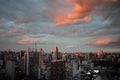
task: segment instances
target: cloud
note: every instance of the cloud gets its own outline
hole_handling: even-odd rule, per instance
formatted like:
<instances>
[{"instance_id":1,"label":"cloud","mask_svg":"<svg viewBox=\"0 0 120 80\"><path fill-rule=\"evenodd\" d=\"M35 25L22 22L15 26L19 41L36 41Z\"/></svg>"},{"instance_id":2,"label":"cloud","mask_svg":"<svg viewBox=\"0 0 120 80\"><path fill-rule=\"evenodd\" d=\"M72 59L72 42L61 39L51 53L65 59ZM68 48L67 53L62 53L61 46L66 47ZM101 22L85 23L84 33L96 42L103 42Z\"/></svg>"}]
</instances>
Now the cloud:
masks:
<instances>
[{"instance_id":1,"label":"cloud","mask_svg":"<svg viewBox=\"0 0 120 80\"><path fill-rule=\"evenodd\" d=\"M32 19L30 18L31 17L22 19L18 18L14 19L14 23L17 24L28 23L32 21Z\"/></svg>"},{"instance_id":2,"label":"cloud","mask_svg":"<svg viewBox=\"0 0 120 80\"><path fill-rule=\"evenodd\" d=\"M26 34L22 32L17 30L18 29L14 29L12 30L7 32L7 30L5 34L5 32L0 34L1 37L4 37L9 38L21 36L25 35Z\"/></svg>"},{"instance_id":3,"label":"cloud","mask_svg":"<svg viewBox=\"0 0 120 80\"><path fill-rule=\"evenodd\" d=\"M63 16L59 15L61 16L56 16L55 21L56 25L55 23L56 27L58 27L62 25L74 24L81 23L89 23L93 20L91 18L87 16L81 19L74 19L76 20L73 19L65 18L65 16Z\"/></svg>"},{"instance_id":4,"label":"cloud","mask_svg":"<svg viewBox=\"0 0 120 80\"><path fill-rule=\"evenodd\" d=\"M87 23L92 21L92 19L90 15L93 10L94 10L96 6L100 6L100 5L108 3L116 2L119 0L66 0L66 2L70 2L74 3L74 5L71 13L66 14L68 15L62 15L64 14L55 16L55 25L58 26L66 25L78 23ZM86 18L87 16L87 20Z\"/></svg>"},{"instance_id":5,"label":"cloud","mask_svg":"<svg viewBox=\"0 0 120 80\"><path fill-rule=\"evenodd\" d=\"M18 41L18 44L23 44L24 45L31 44L35 44L36 42L36 45L46 45L47 43L43 40L41 40L43 39L39 37L41 36L37 37L39 36L34 37L36 36L26 35L22 37L22 39Z\"/></svg>"},{"instance_id":6,"label":"cloud","mask_svg":"<svg viewBox=\"0 0 120 80\"><path fill-rule=\"evenodd\" d=\"M43 47L47 50L46 51L50 49L51 46L56 45L61 46L61 50L63 48L68 49L68 51L75 50L87 51L88 49L86 50L86 45L84 45L87 41L91 41L91 45L94 45L93 49L90 45L90 51L95 50L96 47L103 47L106 49L109 47L115 46L119 46L119 39L114 39L117 41L112 41L109 37L110 41L103 38L98 38L103 36L106 37L111 36L115 36L115 38L119 38L120 30L120 25L119 21L120 14L119 16L120 10L120 3L115 2L119 0L66 0L66 2L63 0L20 0L22 1L16 0L17 1L11 0L0 0L0 37L1 43L6 43L4 46L4 44L0 46L6 48L9 42L10 44L9 46L11 47L11 48L15 46L15 48L19 48L19 43L20 44L25 44L25 46L21 45L20 45L23 49L27 44L31 44L35 42L33 41L40 39L38 43L39 47ZM62 27L60 26L65 26L67 25L70 27ZM54 19L56 27L54 27ZM25 37L26 34L29 37ZM73 24L78 24L76 25L71 25ZM10 41L7 43L5 41ZM60 28L55 28L58 27ZM43 44L42 46L40 45ZM68 45L71 44L73 45ZM65 47L67 46L68 48Z\"/></svg>"},{"instance_id":7,"label":"cloud","mask_svg":"<svg viewBox=\"0 0 120 80\"><path fill-rule=\"evenodd\" d=\"M67 49L71 49L77 47L74 45L67 45L66 47Z\"/></svg>"},{"instance_id":8,"label":"cloud","mask_svg":"<svg viewBox=\"0 0 120 80\"><path fill-rule=\"evenodd\" d=\"M20 44L31 44L32 43L30 39L23 39L18 42Z\"/></svg>"},{"instance_id":9,"label":"cloud","mask_svg":"<svg viewBox=\"0 0 120 80\"><path fill-rule=\"evenodd\" d=\"M19 40L19 42L17 43L22 44L31 44L36 42L37 40L38 39L27 36L24 36L23 39Z\"/></svg>"},{"instance_id":10,"label":"cloud","mask_svg":"<svg viewBox=\"0 0 120 80\"><path fill-rule=\"evenodd\" d=\"M96 40L94 44L99 46L108 45L112 43L117 42L117 40L115 39L98 39L100 40Z\"/></svg>"},{"instance_id":11,"label":"cloud","mask_svg":"<svg viewBox=\"0 0 120 80\"><path fill-rule=\"evenodd\" d=\"M0 26L0 30L6 30L9 29L3 26Z\"/></svg>"},{"instance_id":12,"label":"cloud","mask_svg":"<svg viewBox=\"0 0 120 80\"><path fill-rule=\"evenodd\" d=\"M100 38L93 41L88 42L87 45L89 45L91 48L91 46L97 48L110 49L119 49L120 47L120 39L119 38L115 38L111 37L113 38Z\"/></svg>"}]
</instances>

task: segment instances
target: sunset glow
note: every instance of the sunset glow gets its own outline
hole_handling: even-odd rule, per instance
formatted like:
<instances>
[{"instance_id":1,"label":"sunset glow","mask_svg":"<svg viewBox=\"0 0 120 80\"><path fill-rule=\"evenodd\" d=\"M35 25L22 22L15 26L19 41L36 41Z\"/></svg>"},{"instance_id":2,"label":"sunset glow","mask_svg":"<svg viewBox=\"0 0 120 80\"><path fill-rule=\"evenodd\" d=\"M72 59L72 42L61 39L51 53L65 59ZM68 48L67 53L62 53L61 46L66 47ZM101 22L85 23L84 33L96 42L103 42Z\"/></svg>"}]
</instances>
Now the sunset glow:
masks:
<instances>
[{"instance_id":1,"label":"sunset glow","mask_svg":"<svg viewBox=\"0 0 120 80\"><path fill-rule=\"evenodd\" d=\"M97 45L107 45L113 42L117 42L117 40L107 39L100 39L102 40L98 40L94 43Z\"/></svg>"},{"instance_id":2,"label":"sunset glow","mask_svg":"<svg viewBox=\"0 0 120 80\"><path fill-rule=\"evenodd\" d=\"M119 20L120 14L119 16L120 10L120 0L19 0L8 0L10 1L4 0L0 0L0 41L1 45L0 46L0 50L7 50L11 49L16 51L21 50L27 49L28 47L32 49L33 48L37 45L38 51L41 47L42 48L47 52L51 52L51 47L55 45L59 47L61 51L65 52L70 51L68 52L79 51L87 52L90 51L97 51L99 48L108 51L112 50L117 52L118 50L119 52L120 44L120 24Z\"/></svg>"}]
</instances>

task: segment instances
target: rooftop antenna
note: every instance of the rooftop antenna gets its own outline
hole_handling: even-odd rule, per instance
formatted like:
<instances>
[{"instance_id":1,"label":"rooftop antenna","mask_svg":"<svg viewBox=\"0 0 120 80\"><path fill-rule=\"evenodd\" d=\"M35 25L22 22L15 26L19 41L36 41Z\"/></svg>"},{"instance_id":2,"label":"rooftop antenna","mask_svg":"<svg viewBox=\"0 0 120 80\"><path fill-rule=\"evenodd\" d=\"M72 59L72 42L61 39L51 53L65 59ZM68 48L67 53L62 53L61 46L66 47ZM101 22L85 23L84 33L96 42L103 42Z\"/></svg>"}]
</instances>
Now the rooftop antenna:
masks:
<instances>
[{"instance_id":1,"label":"rooftop antenna","mask_svg":"<svg viewBox=\"0 0 120 80\"><path fill-rule=\"evenodd\" d=\"M34 44L35 46L35 51L37 51L37 42L36 40Z\"/></svg>"},{"instance_id":2,"label":"rooftop antenna","mask_svg":"<svg viewBox=\"0 0 120 80\"><path fill-rule=\"evenodd\" d=\"M37 45L37 44L35 40L35 50Z\"/></svg>"}]
</instances>

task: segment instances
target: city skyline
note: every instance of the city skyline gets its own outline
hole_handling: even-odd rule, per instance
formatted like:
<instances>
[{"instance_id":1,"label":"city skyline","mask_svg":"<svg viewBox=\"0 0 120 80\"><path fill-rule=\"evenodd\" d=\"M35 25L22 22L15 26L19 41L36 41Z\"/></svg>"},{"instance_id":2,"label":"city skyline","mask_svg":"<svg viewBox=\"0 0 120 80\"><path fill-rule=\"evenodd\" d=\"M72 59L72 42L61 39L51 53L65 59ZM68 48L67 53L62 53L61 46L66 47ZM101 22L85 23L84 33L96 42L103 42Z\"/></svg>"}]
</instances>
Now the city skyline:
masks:
<instances>
[{"instance_id":1,"label":"city skyline","mask_svg":"<svg viewBox=\"0 0 120 80\"><path fill-rule=\"evenodd\" d=\"M49 52L52 50L55 45L59 47L59 51L72 52L76 51L87 52L96 52L99 50L107 51L118 52L120 51L120 25L119 21L120 15L119 16L120 10L120 1L118 0L67 0L0 0L0 50L7 50L9 49L18 51L20 50L24 50L28 48L35 48L35 45L38 49L43 48L44 51Z\"/></svg>"}]
</instances>

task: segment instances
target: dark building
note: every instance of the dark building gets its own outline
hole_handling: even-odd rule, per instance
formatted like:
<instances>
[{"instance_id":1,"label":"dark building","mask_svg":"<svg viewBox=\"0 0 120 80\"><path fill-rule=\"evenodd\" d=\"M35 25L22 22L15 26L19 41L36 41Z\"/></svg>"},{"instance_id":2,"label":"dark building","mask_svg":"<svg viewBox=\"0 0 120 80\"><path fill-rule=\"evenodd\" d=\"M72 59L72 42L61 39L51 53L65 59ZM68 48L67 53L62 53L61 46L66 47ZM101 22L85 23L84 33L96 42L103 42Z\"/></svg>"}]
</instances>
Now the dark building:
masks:
<instances>
[{"instance_id":1,"label":"dark building","mask_svg":"<svg viewBox=\"0 0 120 80\"><path fill-rule=\"evenodd\" d=\"M51 66L51 74L52 76L51 75L52 80L65 80L65 61L61 60L53 60Z\"/></svg>"}]
</instances>

